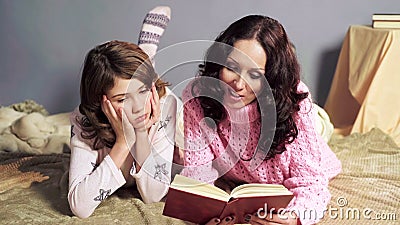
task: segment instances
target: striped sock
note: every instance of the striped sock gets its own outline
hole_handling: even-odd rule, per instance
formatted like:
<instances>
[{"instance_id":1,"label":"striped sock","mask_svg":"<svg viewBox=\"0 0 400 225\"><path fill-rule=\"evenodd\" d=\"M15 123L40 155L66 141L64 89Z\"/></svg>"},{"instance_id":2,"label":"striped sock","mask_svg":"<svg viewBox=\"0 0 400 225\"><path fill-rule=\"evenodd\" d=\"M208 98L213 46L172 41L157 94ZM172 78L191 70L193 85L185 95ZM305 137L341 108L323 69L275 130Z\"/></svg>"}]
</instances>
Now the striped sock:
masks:
<instances>
[{"instance_id":1,"label":"striped sock","mask_svg":"<svg viewBox=\"0 0 400 225\"><path fill-rule=\"evenodd\" d=\"M159 41L163 33L166 28L171 17L171 9L167 6L158 6L151 10L146 16L143 22L142 28L140 32L138 43L139 47L145 52L147 53L151 60L154 67L154 57L156 53L158 47Z\"/></svg>"}]
</instances>

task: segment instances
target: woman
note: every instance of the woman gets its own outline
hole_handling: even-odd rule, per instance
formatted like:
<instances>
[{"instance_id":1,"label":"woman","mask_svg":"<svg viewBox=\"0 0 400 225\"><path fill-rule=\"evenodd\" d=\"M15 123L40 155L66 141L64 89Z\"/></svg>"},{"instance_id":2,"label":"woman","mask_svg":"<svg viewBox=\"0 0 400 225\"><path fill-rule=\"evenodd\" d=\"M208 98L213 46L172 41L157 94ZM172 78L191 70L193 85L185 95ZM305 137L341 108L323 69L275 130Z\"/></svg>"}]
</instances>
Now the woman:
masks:
<instances>
[{"instance_id":1,"label":"woman","mask_svg":"<svg viewBox=\"0 0 400 225\"><path fill-rule=\"evenodd\" d=\"M315 130L311 96L305 84L300 81L300 67L283 26L277 21L269 17L258 15L251 15L242 18L232 24L216 38L215 42L207 52L204 64L200 66L199 76L184 90L183 97L184 103L185 151L183 175L207 182L214 183L219 177L227 183L239 184L244 183L267 183L282 184L295 194L283 215L270 214L263 219L253 214L243 215L247 222L257 224L314 224L321 218L330 198L327 182L341 171L341 164L325 142ZM233 224L237 215L233 215L222 220L215 218L208 224ZM305 216L307 212L314 212L312 218Z\"/></svg>"}]
</instances>

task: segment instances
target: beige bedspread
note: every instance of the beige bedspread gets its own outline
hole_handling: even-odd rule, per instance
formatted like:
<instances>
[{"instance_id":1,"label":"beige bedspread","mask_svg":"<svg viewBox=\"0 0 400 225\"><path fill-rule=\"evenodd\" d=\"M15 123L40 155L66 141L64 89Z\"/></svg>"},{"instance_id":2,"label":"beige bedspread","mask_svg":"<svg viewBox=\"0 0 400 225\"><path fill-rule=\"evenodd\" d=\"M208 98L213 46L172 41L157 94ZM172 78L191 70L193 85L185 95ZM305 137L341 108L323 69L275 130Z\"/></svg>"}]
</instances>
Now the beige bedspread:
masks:
<instances>
[{"instance_id":1,"label":"beige bedspread","mask_svg":"<svg viewBox=\"0 0 400 225\"><path fill-rule=\"evenodd\" d=\"M389 135L384 134L380 129L372 129L371 131L363 135L356 133L344 138L337 136L333 136L329 143L332 149L341 161L343 166L342 173L330 182L329 188L332 194L332 198L326 214L321 224L400 224L400 149ZM331 209L331 217L329 214L329 209Z\"/></svg>"},{"instance_id":2,"label":"beige bedspread","mask_svg":"<svg viewBox=\"0 0 400 225\"><path fill-rule=\"evenodd\" d=\"M69 209L66 197L67 191L67 171L69 160L69 154L61 154L35 155L24 153L0 153L0 223L5 224L110 224L114 223L123 224L185 224L184 222L174 219L162 216L163 203L143 204L138 195L127 190L121 190L104 201L88 219L83 220L73 216ZM347 137L333 136L330 141L330 145L342 162L344 172L329 183L332 197L327 213L320 224L400 224L400 149L394 144L393 140L378 129L375 129L363 135L355 134ZM378 215L386 220L374 220ZM368 214L371 219L367 219L364 214ZM360 212L358 220L356 211Z\"/></svg>"}]
</instances>

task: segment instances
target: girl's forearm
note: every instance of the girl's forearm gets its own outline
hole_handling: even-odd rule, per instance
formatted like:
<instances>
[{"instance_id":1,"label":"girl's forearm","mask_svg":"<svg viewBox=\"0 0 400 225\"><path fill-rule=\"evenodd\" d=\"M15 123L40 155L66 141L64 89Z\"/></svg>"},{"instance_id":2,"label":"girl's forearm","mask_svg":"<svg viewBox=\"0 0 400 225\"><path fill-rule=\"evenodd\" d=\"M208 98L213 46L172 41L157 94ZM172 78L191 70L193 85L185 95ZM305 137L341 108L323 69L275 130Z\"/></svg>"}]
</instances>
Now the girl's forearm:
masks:
<instances>
[{"instance_id":1,"label":"girl's forearm","mask_svg":"<svg viewBox=\"0 0 400 225\"><path fill-rule=\"evenodd\" d=\"M116 142L112 148L109 154L109 155L114 162L118 169L120 169L126 159L126 158L129 153L129 149L125 142Z\"/></svg>"},{"instance_id":2,"label":"girl's forearm","mask_svg":"<svg viewBox=\"0 0 400 225\"><path fill-rule=\"evenodd\" d=\"M147 131L136 131L136 135L135 150L134 155L136 170L136 172L139 172L141 167L151 152L151 145L149 140Z\"/></svg>"}]
</instances>

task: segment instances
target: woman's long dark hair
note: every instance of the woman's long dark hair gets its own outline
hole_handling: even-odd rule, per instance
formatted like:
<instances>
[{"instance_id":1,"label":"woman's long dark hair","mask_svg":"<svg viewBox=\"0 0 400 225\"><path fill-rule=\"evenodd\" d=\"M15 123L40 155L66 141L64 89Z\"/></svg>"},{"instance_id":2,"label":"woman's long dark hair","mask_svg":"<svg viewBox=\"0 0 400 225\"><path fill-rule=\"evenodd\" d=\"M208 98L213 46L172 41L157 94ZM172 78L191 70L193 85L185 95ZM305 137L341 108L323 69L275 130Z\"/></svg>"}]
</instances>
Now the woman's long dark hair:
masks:
<instances>
[{"instance_id":1,"label":"woman's long dark hair","mask_svg":"<svg viewBox=\"0 0 400 225\"><path fill-rule=\"evenodd\" d=\"M271 138L267 138L270 132L262 132L259 141L258 148L263 151L267 151L266 159L270 159L286 150L285 145L294 141L298 134L298 130L294 120L293 115L300 110L299 103L308 96L308 93L298 93L297 88L300 81L300 67L296 55L293 50L291 44L283 27L278 21L269 17L258 15L250 15L240 19L232 24L216 38L215 43L209 48L205 57L204 63L199 66L199 76L219 79L219 73L224 66L227 58L232 50L231 46L236 42L240 40L249 40L254 39L258 41L265 51L267 59L265 67L265 77L271 88L275 102L276 112L276 123L274 136L271 144ZM192 94L199 93L199 100L204 112L204 116L212 118L217 123L226 118L227 114L222 104L222 97L224 92L217 81L213 82L208 79L206 85L200 78L193 83ZM264 125L268 118L268 114L263 107L259 105L259 110L261 114L261 121ZM268 101L266 94L261 93L258 97L259 102ZM269 145L270 142L272 148L268 149Z\"/></svg>"},{"instance_id":2,"label":"woman's long dark hair","mask_svg":"<svg viewBox=\"0 0 400 225\"><path fill-rule=\"evenodd\" d=\"M101 108L101 104L102 96L113 87L116 77L127 79L135 78L143 82L149 89L153 81L161 98L165 93L165 86L168 84L159 79L152 66L147 54L140 49L137 45L126 42L114 40L97 46L90 50L86 56L82 73L80 91L81 102L79 106L80 111L85 117L76 119L83 131L81 135L84 139L95 139L92 148L96 150L105 147L111 148L114 145L116 137L110 123Z\"/></svg>"}]
</instances>

